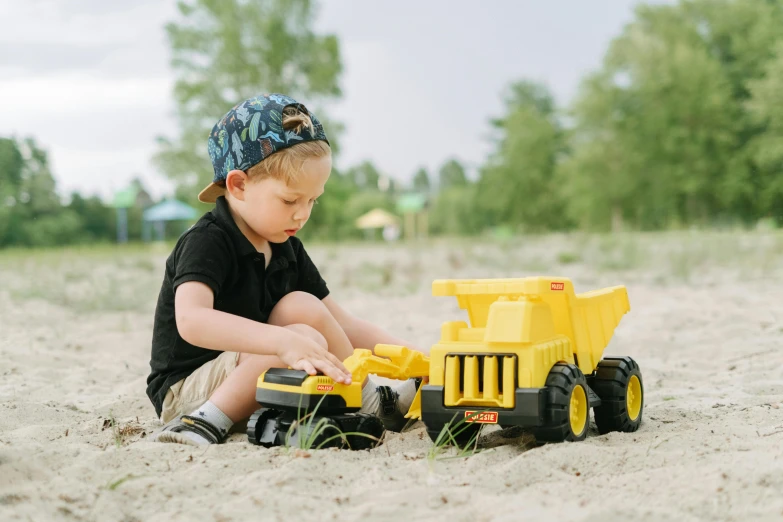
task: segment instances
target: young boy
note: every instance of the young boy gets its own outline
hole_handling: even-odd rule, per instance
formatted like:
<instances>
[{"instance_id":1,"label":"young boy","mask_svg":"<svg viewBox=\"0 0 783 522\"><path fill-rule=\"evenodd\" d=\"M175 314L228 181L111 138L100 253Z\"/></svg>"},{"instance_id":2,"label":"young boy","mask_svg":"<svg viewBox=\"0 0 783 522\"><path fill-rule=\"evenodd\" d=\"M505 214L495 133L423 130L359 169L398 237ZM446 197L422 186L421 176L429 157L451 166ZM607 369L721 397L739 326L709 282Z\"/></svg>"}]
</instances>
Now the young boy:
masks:
<instances>
[{"instance_id":1,"label":"young boy","mask_svg":"<svg viewBox=\"0 0 783 522\"><path fill-rule=\"evenodd\" d=\"M271 367L292 367L315 375L318 370L339 382L349 384L352 378L342 363L358 347L372 349L378 342L414 347L344 310L331 296L328 288L295 233L305 225L318 198L323 193L331 170L330 146L320 121L305 106L285 95L273 94L249 98L234 107L214 126L207 144L214 171L214 181L199 194L199 200L216 205L180 238L166 263L165 276L156 307L147 393L164 427L154 435L153 440L198 445L224 442L232 424L246 419L260 406L254 401L257 377ZM393 391L386 387L364 386L362 411L378 414L389 429L398 429L415 394L414 381L407 381Z\"/></svg>"}]
</instances>

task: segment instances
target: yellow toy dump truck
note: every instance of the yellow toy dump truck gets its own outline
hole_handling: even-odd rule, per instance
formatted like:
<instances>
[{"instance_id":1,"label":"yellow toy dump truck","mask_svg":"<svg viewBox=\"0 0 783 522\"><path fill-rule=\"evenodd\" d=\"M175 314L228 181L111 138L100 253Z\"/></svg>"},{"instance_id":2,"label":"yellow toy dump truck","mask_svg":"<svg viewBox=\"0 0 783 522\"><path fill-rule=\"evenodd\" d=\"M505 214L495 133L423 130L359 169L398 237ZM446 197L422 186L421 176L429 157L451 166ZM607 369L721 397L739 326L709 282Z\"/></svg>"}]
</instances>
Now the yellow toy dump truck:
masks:
<instances>
[{"instance_id":1,"label":"yellow toy dump truck","mask_svg":"<svg viewBox=\"0 0 783 522\"><path fill-rule=\"evenodd\" d=\"M434 296L455 296L460 307L466 310L471 323L453 321L442 324L441 339L430 350L429 383L422 387L409 415L416 417L420 414L431 438L435 441L447 424L457 443L462 444L472 439L483 423L530 428L539 442L579 441L585 439L589 422L589 408L593 408L599 432L638 430L642 418L643 400L642 378L638 364L629 357L603 357L603 353L623 315L630 310L626 287L617 286L575 295L571 280L564 278L531 277L517 279L456 280L436 280L431 288Z\"/></svg>"}]
</instances>

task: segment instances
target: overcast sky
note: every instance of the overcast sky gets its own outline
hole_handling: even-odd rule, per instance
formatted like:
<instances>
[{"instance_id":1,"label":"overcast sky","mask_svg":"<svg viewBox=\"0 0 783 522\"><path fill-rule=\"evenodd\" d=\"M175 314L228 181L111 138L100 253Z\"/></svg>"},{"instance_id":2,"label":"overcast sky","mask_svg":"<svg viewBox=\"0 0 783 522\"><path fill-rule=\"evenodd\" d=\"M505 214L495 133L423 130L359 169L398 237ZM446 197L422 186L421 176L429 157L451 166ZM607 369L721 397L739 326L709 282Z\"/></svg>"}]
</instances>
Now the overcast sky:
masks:
<instances>
[{"instance_id":1,"label":"overcast sky","mask_svg":"<svg viewBox=\"0 0 783 522\"><path fill-rule=\"evenodd\" d=\"M630 21L636 0L554 1L516 0L324 0L320 5L317 29L339 35L345 71L341 82L345 98L331 108L330 115L346 124L339 164L344 167L369 158L384 173L407 181L420 165L434 171L449 157L457 157L472 169L481 164L490 151L488 119L500 115L503 90L511 81L526 78L547 83L561 106L570 102L582 76L598 67L610 40ZM170 192L171 186L150 162L157 135L177 135L171 92L173 83L163 25L174 16L175 2L168 0L24 0L0 0L0 136L33 137L48 151L61 194L74 190L108 197L138 174L157 197Z\"/></svg>"}]
</instances>

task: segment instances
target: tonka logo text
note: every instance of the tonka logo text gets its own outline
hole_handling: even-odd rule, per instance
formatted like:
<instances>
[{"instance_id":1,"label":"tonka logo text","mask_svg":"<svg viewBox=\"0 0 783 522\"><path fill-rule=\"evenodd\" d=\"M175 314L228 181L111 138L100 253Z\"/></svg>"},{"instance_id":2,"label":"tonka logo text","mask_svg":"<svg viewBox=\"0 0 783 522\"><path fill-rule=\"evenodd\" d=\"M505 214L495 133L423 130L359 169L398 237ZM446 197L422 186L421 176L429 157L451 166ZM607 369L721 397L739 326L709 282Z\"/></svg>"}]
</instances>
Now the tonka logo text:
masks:
<instances>
[{"instance_id":1,"label":"tonka logo text","mask_svg":"<svg viewBox=\"0 0 783 522\"><path fill-rule=\"evenodd\" d=\"M316 386L317 391L331 391L335 388L333 387L335 386L331 385L320 384Z\"/></svg>"},{"instance_id":2,"label":"tonka logo text","mask_svg":"<svg viewBox=\"0 0 783 522\"><path fill-rule=\"evenodd\" d=\"M551 290L554 291L563 291L564 289L565 284L562 282L552 282L550 286Z\"/></svg>"}]
</instances>

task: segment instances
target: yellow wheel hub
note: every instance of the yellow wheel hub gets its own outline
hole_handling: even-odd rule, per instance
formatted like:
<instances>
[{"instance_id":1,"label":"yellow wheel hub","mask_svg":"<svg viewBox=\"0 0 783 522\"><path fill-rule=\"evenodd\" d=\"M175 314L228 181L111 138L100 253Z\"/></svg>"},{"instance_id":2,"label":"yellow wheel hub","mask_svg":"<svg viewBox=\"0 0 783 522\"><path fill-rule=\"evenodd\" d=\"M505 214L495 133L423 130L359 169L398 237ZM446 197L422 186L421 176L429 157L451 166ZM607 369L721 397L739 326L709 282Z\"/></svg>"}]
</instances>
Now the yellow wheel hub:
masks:
<instances>
[{"instance_id":1,"label":"yellow wheel hub","mask_svg":"<svg viewBox=\"0 0 783 522\"><path fill-rule=\"evenodd\" d=\"M587 421L588 405L584 386L578 385L573 390L571 396L569 410L570 423L572 432L576 435L580 435L584 430Z\"/></svg>"},{"instance_id":2,"label":"yellow wheel hub","mask_svg":"<svg viewBox=\"0 0 783 522\"><path fill-rule=\"evenodd\" d=\"M626 399L627 412L631 421L635 421L638 417L640 413L642 405L642 391L640 382L637 375L632 375L627 386Z\"/></svg>"}]
</instances>

